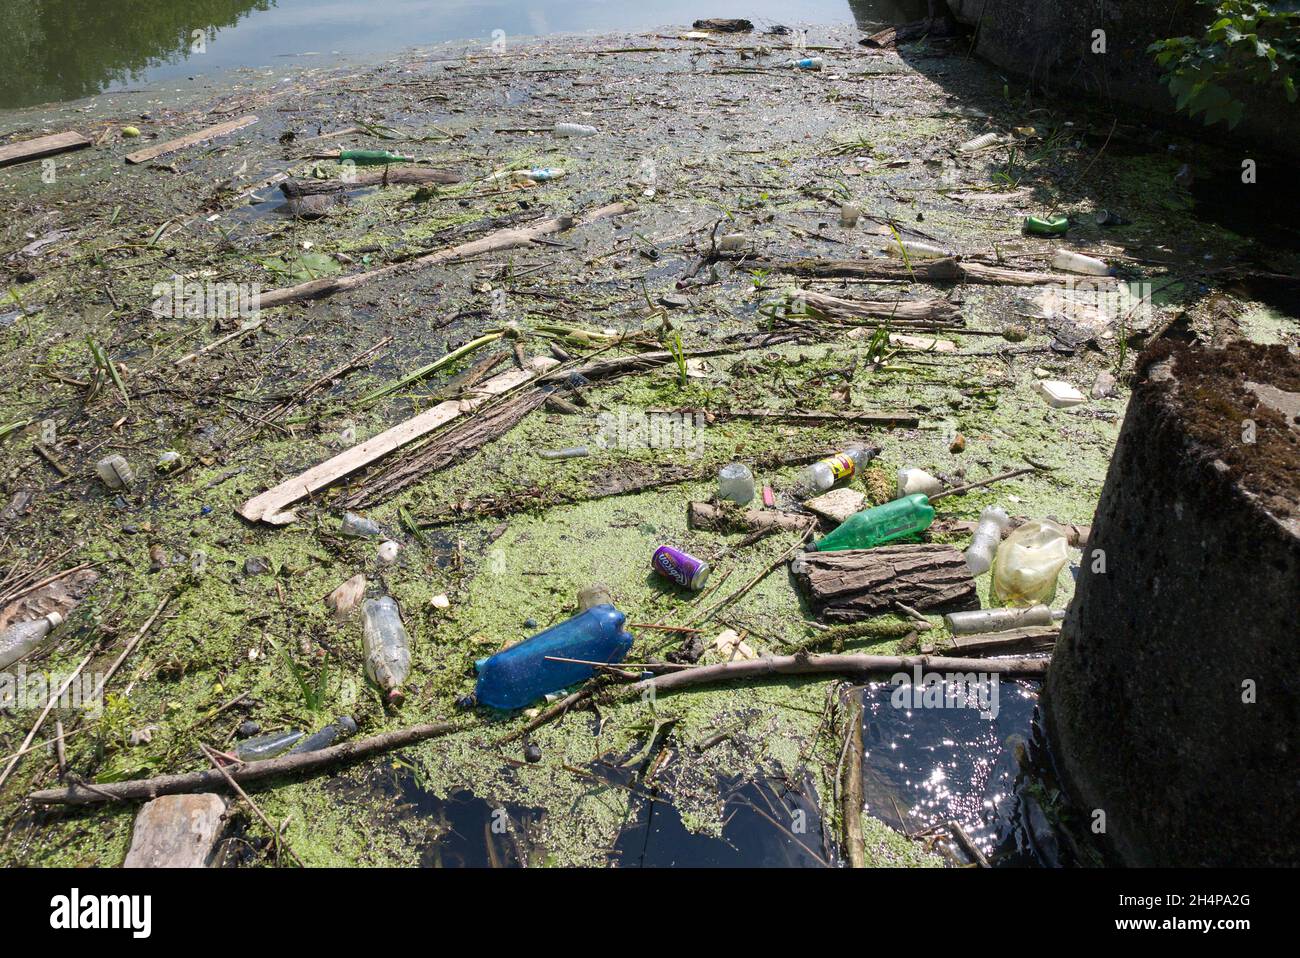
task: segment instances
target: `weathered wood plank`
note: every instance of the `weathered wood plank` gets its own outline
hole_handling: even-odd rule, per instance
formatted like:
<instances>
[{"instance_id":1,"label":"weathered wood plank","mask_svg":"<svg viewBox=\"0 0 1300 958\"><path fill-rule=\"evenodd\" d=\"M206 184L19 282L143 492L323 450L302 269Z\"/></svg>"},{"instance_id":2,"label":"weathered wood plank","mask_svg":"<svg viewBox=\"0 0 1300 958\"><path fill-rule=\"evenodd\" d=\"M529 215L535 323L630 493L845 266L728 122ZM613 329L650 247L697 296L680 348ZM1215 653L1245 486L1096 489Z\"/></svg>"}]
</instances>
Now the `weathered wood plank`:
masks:
<instances>
[{"instance_id":1,"label":"weathered wood plank","mask_svg":"<svg viewBox=\"0 0 1300 958\"><path fill-rule=\"evenodd\" d=\"M257 122L258 116L248 115L203 129L179 138L141 149L126 155L125 162L132 164L139 164L213 138L229 134Z\"/></svg>"},{"instance_id":2,"label":"weathered wood plank","mask_svg":"<svg viewBox=\"0 0 1300 958\"><path fill-rule=\"evenodd\" d=\"M251 521L282 525L295 521L297 517L289 506L462 415L472 411L492 397L501 394L534 378L539 372L558 364L556 360L546 357L531 359L529 369L514 369L491 378L475 389L471 398L444 402L341 453L251 499L238 509L239 514Z\"/></svg>"},{"instance_id":3,"label":"weathered wood plank","mask_svg":"<svg viewBox=\"0 0 1300 958\"><path fill-rule=\"evenodd\" d=\"M90 146L93 141L76 131L67 131L0 146L0 167L26 162Z\"/></svg>"}]
</instances>

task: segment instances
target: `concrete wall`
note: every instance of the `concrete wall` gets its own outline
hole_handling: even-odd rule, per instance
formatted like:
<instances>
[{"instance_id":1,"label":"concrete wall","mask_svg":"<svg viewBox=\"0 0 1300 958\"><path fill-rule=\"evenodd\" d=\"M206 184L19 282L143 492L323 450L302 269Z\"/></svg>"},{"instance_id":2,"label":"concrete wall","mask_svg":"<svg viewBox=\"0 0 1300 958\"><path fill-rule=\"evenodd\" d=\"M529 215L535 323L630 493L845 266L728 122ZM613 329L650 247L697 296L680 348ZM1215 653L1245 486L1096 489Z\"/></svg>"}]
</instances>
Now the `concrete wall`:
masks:
<instances>
[{"instance_id":1,"label":"concrete wall","mask_svg":"<svg viewBox=\"0 0 1300 958\"><path fill-rule=\"evenodd\" d=\"M1133 393L1084 554L1081 574L1044 687L1042 702L1049 742L1062 781L1088 823L1097 809L1105 814L1104 839L1122 862L1138 866L1193 866L1300 865L1300 676L1296 669L1297 619L1300 614L1300 541L1294 520L1280 521L1229 479L1213 453L1188 441L1179 412L1168 400L1175 385L1172 359L1153 366ZM1095 549L1104 551L1105 572L1094 571ZM1253 702L1247 700L1246 681L1253 683Z\"/></svg>"},{"instance_id":2,"label":"concrete wall","mask_svg":"<svg viewBox=\"0 0 1300 958\"><path fill-rule=\"evenodd\" d=\"M1179 35L1198 35L1206 19L1205 9L1189 0L947 0L958 20L978 29L977 54L1015 76L1032 79L1039 86L1058 95L1077 93L1119 106L1139 108L1164 123L1175 122L1174 103L1147 48L1153 41ZM1265 92L1248 87L1238 93L1247 105L1246 116L1231 135L1242 142L1285 154L1300 151L1300 107L1287 102L1281 91ZM1106 54L1092 53L1094 29L1106 31ZM1228 127L1222 122L1206 129L1199 118L1191 122L1208 135L1223 137Z\"/></svg>"}]
</instances>

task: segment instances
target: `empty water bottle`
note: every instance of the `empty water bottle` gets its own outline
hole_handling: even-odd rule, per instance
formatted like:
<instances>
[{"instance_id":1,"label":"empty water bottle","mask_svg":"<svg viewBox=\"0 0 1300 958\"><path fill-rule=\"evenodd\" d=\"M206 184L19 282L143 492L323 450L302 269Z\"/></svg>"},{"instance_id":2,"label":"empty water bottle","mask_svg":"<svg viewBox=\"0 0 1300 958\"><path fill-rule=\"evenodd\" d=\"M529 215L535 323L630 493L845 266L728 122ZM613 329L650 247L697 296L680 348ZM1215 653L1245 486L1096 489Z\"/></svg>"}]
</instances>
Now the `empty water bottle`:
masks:
<instances>
[{"instance_id":1,"label":"empty water bottle","mask_svg":"<svg viewBox=\"0 0 1300 958\"><path fill-rule=\"evenodd\" d=\"M610 604L595 606L512 647L475 663L478 674L475 696L478 703L500 709L512 709L524 707L550 693L558 691L592 676L595 670L591 665L554 659L559 658L611 664L621 662L632 645L633 637L622 628L626 617Z\"/></svg>"},{"instance_id":2,"label":"empty water bottle","mask_svg":"<svg viewBox=\"0 0 1300 958\"><path fill-rule=\"evenodd\" d=\"M578 604L581 611L585 611L595 606L605 604L613 604L612 595L608 586L603 583L594 583L578 591Z\"/></svg>"},{"instance_id":3,"label":"empty water bottle","mask_svg":"<svg viewBox=\"0 0 1300 958\"><path fill-rule=\"evenodd\" d=\"M994 559L992 594L998 604L1008 606L1028 606L1040 603L1050 603L1055 594L1058 575L1068 560L1068 534L1061 526L1049 520L1030 520L1014 530L1001 545Z\"/></svg>"},{"instance_id":4,"label":"empty water bottle","mask_svg":"<svg viewBox=\"0 0 1300 958\"><path fill-rule=\"evenodd\" d=\"M235 754L242 762L255 762L274 758L287 752L303 738L305 733L300 730L287 730L243 740L236 745Z\"/></svg>"},{"instance_id":5,"label":"empty water bottle","mask_svg":"<svg viewBox=\"0 0 1300 958\"><path fill-rule=\"evenodd\" d=\"M114 454L104 458L97 463L96 470L99 477L110 489L121 489L129 487L134 480L134 472L122 455Z\"/></svg>"},{"instance_id":6,"label":"empty water bottle","mask_svg":"<svg viewBox=\"0 0 1300 958\"><path fill-rule=\"evenodd\" d=\"M1052 267L1059 270L1088 275L1106 276L1113 275L1114 271L1108 264L1099 259L1068 250L1058 249L1053 255L1051 262Z\"/></svg>"},{"instance_id":7,"label":"empty water bottle","mask_svg":"<svg viewBox=\"0 0 1300 958\"><path fill-rule=\"evenodd\" d=\"M923 259L944 258L954 255L951 251L933 244L914 240L894 241L885 247L886 254L895 257L909 259Z\"/></svg>"},{"instance_id":8,"label":"empty water bottle","mask_svg":"<svg viewBox=\"0 0 1300 958\"><path fill-rule=\"evenodd\" d=\"M818 461L808 466L802 477L804 484L816 492L824 492L833 487L836 482L851 477L877 454L879 450L855 445L838 454Z\"/></svg>"},{"instance_id":9,"label":"empty water bottle","mask_svg":"<svg viewBox=\"0 0 1300 958\"><path fill-rule=\"evenodd\" d=\"M928 497L922 494L915 494L854 514L812 547L818 552L871 548L911 534L919 533L929 527L935 517L935 509L930 505Z\"/></svg>"},{"instance_id":10,"label":"empty water bottle","mask_svg":"<svg viewBox=\"0 0 1300 958\"><path fill-rule=\"evenodd\" d=\"M1040 604L1025 608L1004 608L984 609L950 613L943 617L952 634L958 635L997 632L1021 627L1050 625L1064 617L1064 610L1053 610L1045 605Z\"/></svg>"},{"instance_id":11,"label":"empty water bottle","mask_svg":"<svg viewBox=\"0 0 1300 958\"><path fill-rule=\"evenodd\" d=\"M979 576L991 568L993 559L1010 520L1006 512L998 506L989 506L982 511L970 545L964 554L971 575Z\"/></svg>"},{"instance_id":12,"label":"empty water bottle","mask_svg":"<svg viewBox=\"0 0 1300 958\"><path fill-rule=\"evenodd\" d=\"M797 69L818 71L823 69L824 65L824 60L820 57L806 57L800 59L787 61L787 65Z\"/></svg>"},{"instance_id":13,"label":"empty water bottle","mask_svg":"<svg viewBox=\"0 0 1300 958\"><path fill-rule=\"evenodd\" d=\"M366 674L386 695L387 701L393 705L400 705L404 699L402 687L410 671L409 637L404 627L397 603L389 596L367 600L362 604L363 626L363 640Z\"/></svg>"},{"instance_id":14,"label":"empty water bottle","mask_svg":"<svg viewBox=\"0 0 1300 958\"><path fill-rule=\"evenodd\" d=\"M924 470L917 468L898 469L897 478L896 500L919 493L929 496L939 495L943 488L943 483L938 479Z\"/></svg>"},{"instance_id":15,"label":"empty water bottle","mask_svg":"<svg viewBox=\"0 0 1300 958\"><path fill-rule=\"evenodd\" d=\"M731 501L741 505L748 504L755 497L755 485L753 475L749 468L740 463L729 463L719 470L718 496L720 500Z\"/></svg>"},{"instance_id":16,"label":"empty water bottle","mask_svg":"<svg viewBox=\"0 0 1300 958\"><path fill-rule=\"evenodd\" d=\"M329 747L337 740L354 734L357 730L356 722L350 717L344 716L301 741L290 750L289 754L298 754L316 751Z\"/></svg>"},{"instance_id":17,"label":"empty water bottle","mask_svg":"<svg viewBox=\"0 0 1300 958\"><path fill-rule=\"evenodd\" d=\"M64 619L58 612L52 612L42 617L14 624L0 633L0 670L34 651L42 644L46 638Z\"/></svg>"},{"instance_id":18,"label":"empty water bottle","mask_svg":"<svg viewBox=\"0 0 1300 958\"><path fill-rule=\"evenodd\" d=\"M569 122L554 123L552 131L555 136L564 137L587 137L597 135L599 130L594 126Z\"/></svg>"},{"instance_id":19,"label":"empty water bottle","mask_svg":"<svg viewBox=\"0 0 1300 958\"><path fill-rule=\"evenodd\" d=\"M358 537L369 537L381 535L382 531L379 525L372 520L351 512L346 512L340 524L340 533L347 536Z\"/></svg>"}]
</instances>

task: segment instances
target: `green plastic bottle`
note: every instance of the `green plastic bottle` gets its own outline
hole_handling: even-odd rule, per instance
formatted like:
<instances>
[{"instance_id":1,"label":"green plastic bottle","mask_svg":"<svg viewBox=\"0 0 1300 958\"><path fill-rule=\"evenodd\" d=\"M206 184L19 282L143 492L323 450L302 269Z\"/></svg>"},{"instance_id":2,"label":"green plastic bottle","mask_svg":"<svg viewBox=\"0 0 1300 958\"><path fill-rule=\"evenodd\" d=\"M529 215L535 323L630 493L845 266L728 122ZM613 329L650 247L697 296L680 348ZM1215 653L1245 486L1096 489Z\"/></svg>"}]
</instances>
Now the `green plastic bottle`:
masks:
<instances>
[{"instance_id":1,"label":"green plastic bottle","mask_svg":"<svg viewBox=\"0 0 1300 958\"><path fill-rule=\"evenodd\" d=\"M338 158L339 162L351 161L357 165L381 165L393 163L408 163L415 162L415 158L400 155L384 150L349 149L341 151Z\"/></svg>"},{"instance_id":2,"label":"green plastic bottle","mask_svg":"<svg viewBox=\"0 0 1300 958\"><path fill-rule=\"evenodd\" d=\"M911 534L919 533L929 527L936 514L925 494L917 493L854 514L813 546L818 552L871 548Z\"/></svg>"}]
</instances>

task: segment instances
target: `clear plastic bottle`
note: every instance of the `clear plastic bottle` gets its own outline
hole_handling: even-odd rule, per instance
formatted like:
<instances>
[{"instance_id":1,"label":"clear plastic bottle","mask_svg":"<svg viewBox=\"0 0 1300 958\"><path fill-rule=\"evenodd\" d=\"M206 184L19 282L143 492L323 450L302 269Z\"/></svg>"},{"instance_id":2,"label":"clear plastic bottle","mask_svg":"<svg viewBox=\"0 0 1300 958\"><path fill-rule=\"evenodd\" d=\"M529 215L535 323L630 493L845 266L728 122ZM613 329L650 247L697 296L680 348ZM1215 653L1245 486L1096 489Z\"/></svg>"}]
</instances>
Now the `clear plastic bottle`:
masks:
<instances>
[{"instance_id":1,"label":"clear plastic bottle","mask_svg":"<svg viewBox=\"0 0 1300 958\"><path fill-rule=\"evenodd\" d=\"M109 489L121 489L128 488L133 482L135 477L133 470L121 454L113 454L99 461L96 466L96 470L99 477Z\"/></svg>"},{"instance_id":2,"label":"clear plastic bottle","mask_svg":"<svg viewBox=\"0 0 1300 958\"><path fill-rule=\"evenodd\" d=\"M354 537L373 537L382 534L380 526L372 520L352 512L346 512L341 522L340 529L341 534Z\"/></svg>"},{"instance_id":3,"label":"clear plastic bottle","mask_svg":"<svg viewBox=\"0 0 1300 958\"><path fill-rule=\"evenodd\" d=\"M300 730L287 730L246 739L238 743L235 748L235 755L244 762L255 762L274 758L287 752L303 739L305 733Z\"/></svg>"},{"instance_id":4,"label":"clear plastic bottle","mask_svg":"<svg viewBox=\"0 0 1300 958\"><path fill-rule=\"evenodd\" d=\"M820 57L806 57L800 59L787 61L787 65L797 69L819 71L823 69L824 65L824 60Z\"/></svg>"},{"instance_id":5,"label":"clear plastic bottle","mask_svg":"<svg viewBox=\"0 0 1300 958\"><path fill-rule=\"evenodd\" d=\"M555 123L552 129L553 135L561 137L586 137L598 135L599 130L594 126L569 122Z\"/></svg>"},{"instance_id":6,"label":"clear plastic bottle","mask_svg":"<svg viewBox=\"0 0 1300 958\"><path fill-rule=\"evenodd\" d=\"M950 631L955 635L995 632L1030 626L1045 626L1064 618L1065 610L1053 610L1045 605L1038 604L1027 608L1016 608L1012 607L974 610L945 614L944 619Z\"/></svg>"},{"instance_id":7,"label":"clear plastic bottle","mask_svg":"<svg viewBox=\"0 0 1300 958\"><path fill-rule=\"evenodd\" d=\"M841 205L839 222L841 227L848 228L855 227L861 215L861 210L858 205L850 203L846 203Z\"/></svg>"},{"instance_id":8,"label":"clear plastic bottle","mask_svg":"<svg viewBox=\"0 0 1300 958\"><path fill-rule=\"evenodd\" d=\"M1031 520L1018 527L1003 541L994 558L992 592L995 601L1004 606L1029 606L1041 603L1050 603L1055 594L1058 575L1068 560L1068 534L1061 526L1049 520Z\"/></svg>"},{"instance_id":9,"label":"clear plastic bottle","mask_svg":"<svg viewBox=\"0 0 1300 958\"><path fill-rule=\"evenodd\" d=\"M500 709L522 708L545 696L591 677L595 671L591 665L555 660L561 658L612 664L620 663L631 647L634 638L622 628L626 617L610 604L597 605L514 646L476 663L478 675L474 699L480 704Z\"/></svg>"},{"instance_id":10,"label":"clear plastic bottle","mask_svg":"<svg viewBox=\"0 0 1300 958\"><path fill-rule=\"evenodd\" d=\"M813 548L820 552L870 548L925 530L933 522L935 511L924 494L914 494L852 515L834 530L815 544Z\"/></svg>"},{"instance_id":11,"label":"clear plastic bottle","mask_svg":"<svg viewBox=\"0 0 1300 958\"><path fill-rule=\"evenodd\" d=\"M576 447L569 447L556 450L542 450L538 452L539 457L548 460L554 460L585 457L590 455L590 449L586 446L580 446Z\"/></svg>"},{"instance_id":12,"label":"clear plastic bottle","mask_svg":"<svg viewBox=\"0 0 1300 958\"><path fill-rule=\"evenodd\" d=\"M911 240L902 240L901 245L896 241L892 242L885 247L886 254L897 258L902 258L905 250L908 259L945 258L954 255L951 251L929 243Z\"/></svg>"},{"instance_id":13,"label":"clear plastic bottle","mask_svg":"<svg viewBox=\"0 0 1300 958\"><path fill-rule=\"evenodd\" d=\"M982 510L971 544L965 552L966 563L972 575L979 576L991 568L994 555L1009 524L1010 520L1005 510L997 506L989 506Z\"/></svg>"},{"instance_id":14,"label":"clear plastic bottle","mask_svg":"<svg viewBox=\"0 0 1300 958\"><path fill-rule=\"evenodd\" d=\"M718 476L718 499L731 501L744 506L752 501L755 495L754 477L750 469L741 463L731 463L720 468Z\"/></svg>"},{"instance_id":15,"label":"clear plastic bottle","mask_svg":"<svg viewBox=\"0 0 1300 958\"><path fill-rule=\"evenodd\" d=\"M410 671L410 644L397 603L389 596L366 600L362 605L363 627L363 640L366 674L384 692L389 703L396 706L401 704L404 699L402 687Z\"/></svg>"},{"instance_id":16,"label":"clear plastic bottle","mask_svg":"<svg viewBox=\"0 0 1300 958\"><path fill-rule=\"evenodd\" d=\"M943 488L943 483L938 479L924 470L917 468L905 468L897 471L897 486L895 499L899 499L919 493L929 496L939 495Z\"/></svg>"},{"instance_id":17,"label":"clear plastic bottle","mask_svg":"<svg viewBox=\"0 0 1300 958\"><path fill-rule=\"evenodd\" d=\"M1112 268L1102 260L1075 252L1063 249L1057 249L1053 255L1051 264L1054 269L1087 275L1108 276L1113 274Z\"/></svg>"},{"instance_id":18,"label":"clear plastic bottle","mask_svg":"<svg viewBox=\"0 0 1300 958\"><path fill-rule=\"evenodd\" d=\"M873 458L877 450L858 445L854 445L835 455L818 461L808 466L803 475L803 482L815 492L824 492L830 489L840 480L851 477Z\"/></svg>"},{"instance_id":19,"label":"clear plastic bottle","mask_svg":"<svg viewBox=\"0 0 1300 958\"><path fill-rule=\"evenodd\" d=\"M578 591L578 603L581 611L585 611L597 605L607 604L612 605L613 601L609 587L603 583L594 583Z\"/></svg>"},{"instance_id":20,"label":"clear plastic bottle","mask_svg":"<svg viewBox=\"0 0 1300 958\"><path fill-rule=\"evenodd\" d=\"M995 132L988 132L963 143L958 148L960 152L974 152L993 145L999 141L999 135Z\"/></svg>"},{"instance_id":21,"label":"clear plastic bottle","mask_svg":"<svg viewBox=\"0 0 1300 958\"><path fill-rule=\"evenodd\" d=\"M318 751L332 745L336 740L350 736L357 731L357 726L354 720L348 716L342 716L332 723L302 740L290 750L289 754L297 754Z\"/></svg>"},{"instance_id":22,"label":"clear plastic bottle","mask_svg":"<svg viewBox=\"0 0 1300 958\"><path fill-rule=\"evenodd\" d=\"M53 630L64 621L62 615L57 612L52 612L42 617L13 624L0 633L0 670L24 657L39 647Z\"/></svg>"}]
</instances>

